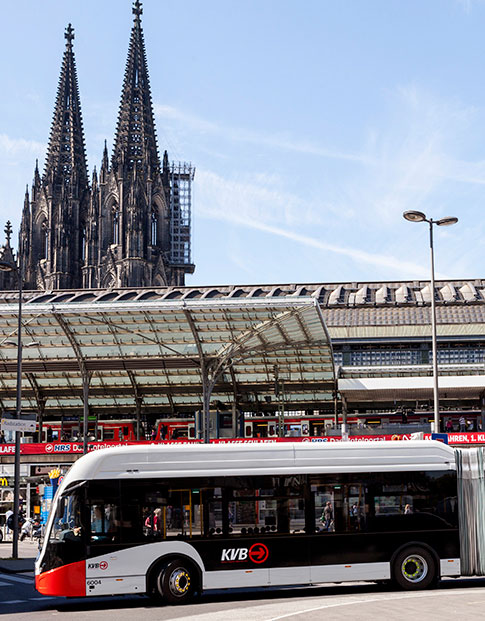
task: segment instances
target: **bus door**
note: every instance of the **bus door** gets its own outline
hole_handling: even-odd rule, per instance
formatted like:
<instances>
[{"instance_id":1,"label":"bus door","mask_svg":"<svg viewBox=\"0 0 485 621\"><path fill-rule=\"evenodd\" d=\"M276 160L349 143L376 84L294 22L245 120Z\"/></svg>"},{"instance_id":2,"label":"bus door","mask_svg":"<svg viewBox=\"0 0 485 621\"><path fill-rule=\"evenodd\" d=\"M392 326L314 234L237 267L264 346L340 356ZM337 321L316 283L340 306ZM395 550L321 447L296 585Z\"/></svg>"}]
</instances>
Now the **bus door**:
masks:
<instances>
[{"instance_id":1,"label":"bus door","mask_svg":"<svg viewBox=\"0 0 485 621\"><path fill-rule=\"evenodd\" d=\"M162 526L163 538L170 537L182 537L187 538L200 537L205 530L204 525L205 515L204 506L208 510L209 506L208 503L210 495L206 493L206 490L198 488L193 488L189 489L169 489L167 494L166 503L162 508Z\"/></svg>"},{"instance_id":2,"label":"bus door","mask_svg":"<svg viewBox=\"0 0 485 621\"><path fill-rule=\"evenodd\" d=\"M359 533L365 530L367 517L369 509L365 497L365 487L359 483L352 485L339 483L337 477L334 483L324 482L320 475L311 475L310 479L311 501L313 505L315 535L312 539L311 556L311 581L343 580L346 569L342 569L343 574L335 574L335 564L350 568L363 544L363 540Z\"/></svg>"}]
</instances>

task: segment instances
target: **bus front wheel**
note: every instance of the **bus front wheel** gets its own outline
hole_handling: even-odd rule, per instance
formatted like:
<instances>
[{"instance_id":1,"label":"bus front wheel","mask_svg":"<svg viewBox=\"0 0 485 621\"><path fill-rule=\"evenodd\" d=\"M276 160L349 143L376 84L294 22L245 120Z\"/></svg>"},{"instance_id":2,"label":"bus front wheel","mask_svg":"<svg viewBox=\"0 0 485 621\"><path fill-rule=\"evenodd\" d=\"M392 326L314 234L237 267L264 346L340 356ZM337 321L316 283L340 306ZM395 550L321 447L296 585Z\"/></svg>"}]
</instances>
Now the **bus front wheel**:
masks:
<instances>
[{"instance_id":1,"label":"bus front wheel","mask_svg":"<svg viewBox=\"0 0 485 621\"><path fill-rule=\"evenodd\" d=\"M435 560L430 552L423 547L417 546L412 546L406 548L399 552L395 558L393 565L393 577L398 586L406 590L416 590L425 589L435 585L438 578Z\"/></svg>"},{"instance_id":2,"label":"bus front wheel","mask_svg":"<svg viewBox=\"0 0 485 621\"><path fill-rule=\"evenodd\" d=\"M196 573L190 564L181 559L176 559L169 562L161 568L156 580L156 584L157 594L170 604L174 604L185 603L192 599L197 589L197 577Z\"/></svg>"}]
</instances>

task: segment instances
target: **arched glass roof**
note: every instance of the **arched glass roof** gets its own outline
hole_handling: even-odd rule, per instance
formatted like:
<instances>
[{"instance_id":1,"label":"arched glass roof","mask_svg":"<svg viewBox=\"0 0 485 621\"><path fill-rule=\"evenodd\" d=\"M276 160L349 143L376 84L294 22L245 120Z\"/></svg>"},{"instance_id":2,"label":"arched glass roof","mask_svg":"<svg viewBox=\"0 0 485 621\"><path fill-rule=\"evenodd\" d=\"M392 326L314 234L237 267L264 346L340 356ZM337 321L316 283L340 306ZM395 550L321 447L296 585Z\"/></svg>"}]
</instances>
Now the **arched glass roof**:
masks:
<instances>
[{"instance_id":1,"label":"arched glass roof","mask_svg":"<svg viewBox=\"0 0 485 621\"><path fill-rule=\"evenodd\" d=\"M331 345L318 303L314 298L299 297L161 300L148 298L140 300L110 301L102 297L97 301L31 301L23 306L22 338L23 348L23 410L45 409L45 417L78 416L83 412L83 377L89 379L89 411L101 417L133 414L138 400L143 412L166 414L199 410L203 408L203 394L228 405L236 400L242 407L275 404L275 371L284 385L285 406L299 409L331 406L336 386ZM15 410L18 308L15 303L0 304L0 407L4 410Z\"/></svg>"}]
</instances>

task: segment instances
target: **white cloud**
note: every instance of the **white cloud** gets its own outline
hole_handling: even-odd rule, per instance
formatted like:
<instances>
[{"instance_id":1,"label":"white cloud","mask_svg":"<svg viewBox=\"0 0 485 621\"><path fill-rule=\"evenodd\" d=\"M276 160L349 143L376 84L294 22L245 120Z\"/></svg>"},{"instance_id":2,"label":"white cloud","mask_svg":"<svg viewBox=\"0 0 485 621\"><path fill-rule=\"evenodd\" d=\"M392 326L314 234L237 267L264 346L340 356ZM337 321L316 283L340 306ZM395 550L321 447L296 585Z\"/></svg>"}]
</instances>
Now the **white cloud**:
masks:
<instances>
[{"instance_id":1,"label":"white cloud","mask_svg":"<svg viewBox=\"0 0 485 621\"><path fill-rule=\"evenodd\" d=\"M384 268L408 275L412 273L424 278L429 275L429 269L420 264L390 255L369 252L348 246L331 243L317 237L301 233L290 227L286 228L284 224L291 224L287 217L278 218L279 207L286 202L291 203L293 199L277 192L272 192L263 186L225 179L211 172L198 170L198 192L197 213L202 216L261 231L299 243L307 247L348 257L357 264L365 264L376 267Z\"/></svg>"},{"instance_id":2,"label":"white cloud","mask_svg":"<svg viewBox=\"0 0 485 621\"><path fill-rule=\"evenodd\" d=\"M482 6L485 4L484 0L456 0L458 4L462 7L465 12L465 13L470 14L475 6Z\"/></svg>"},{"instance_id":3,"label":"white cloud","mask_svg":"<svg viewBox=\"0 0 485 621\"><path fill-rule=\"evenodd\" d=\"M297 139L288 132L277 134L266 134L243 128L227 127L184 112L170 106L158 104L154 104L154 112L163 119L176 121L193 130L202 133L213 133L233 141L253 144L273 149L277 149L326 158L366 164L372 164L365 155L358 153L352 153L320 146L306 140Z\"/></svg>"},{"instance_id":4,"label":"white cloud","mask_svg":"<svg viewBox=\"0 0 485 621\"><path fill-rule=\"evenodd\" d=\"M12 157L27 156L40 157L44 155L46 147L44 143L37 142L32 140L28 140L21 138L13 138L5 134L0 134L0 153L2 153L2 159L8 159Z\"/></svg>"}]
</instances>

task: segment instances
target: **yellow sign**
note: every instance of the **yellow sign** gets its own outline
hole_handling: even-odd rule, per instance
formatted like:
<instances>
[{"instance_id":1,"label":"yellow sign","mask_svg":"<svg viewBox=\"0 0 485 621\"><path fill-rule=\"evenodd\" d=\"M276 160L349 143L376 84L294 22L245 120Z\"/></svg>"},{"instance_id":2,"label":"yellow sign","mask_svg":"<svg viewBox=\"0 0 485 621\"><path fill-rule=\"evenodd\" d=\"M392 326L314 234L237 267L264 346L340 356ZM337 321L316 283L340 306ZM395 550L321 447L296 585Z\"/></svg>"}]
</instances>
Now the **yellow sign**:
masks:
<instances>
[{"instance_id":1,"label":"yellow sign","mask_svg":"<svg viewBox=\"0 0 485 621\"><path fill-rule=\"evenodd\" d=\"M61 474L61 472L59 468L54 468L56 469L52 469L49 473L49 478L52 479L59 478Z\"/></svg>"},{"instance_id":2,"label":"yellow sign","mask_svg":"<svg viewBox=\"0 0 485 621\"><path fill-rule=\"evenodd\" d=\"M8 487L8 481L6 477L0 477L0 486L4 487Z\"/></svg>"}]
</instances>

